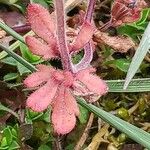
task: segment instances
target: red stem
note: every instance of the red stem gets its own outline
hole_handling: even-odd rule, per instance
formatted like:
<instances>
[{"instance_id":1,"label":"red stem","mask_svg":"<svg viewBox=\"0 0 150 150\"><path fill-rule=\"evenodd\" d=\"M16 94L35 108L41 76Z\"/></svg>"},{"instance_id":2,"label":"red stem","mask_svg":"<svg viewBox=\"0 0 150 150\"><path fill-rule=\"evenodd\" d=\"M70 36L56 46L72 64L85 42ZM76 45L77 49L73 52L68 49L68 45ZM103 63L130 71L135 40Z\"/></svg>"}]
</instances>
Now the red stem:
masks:
<instances>
[{"instance_id":1,"label":"red stem","mask_svg":"<svg viewBox=\"0 0 150 150\"><path fill-rule=\"evenodd\" d=\"M69 51L67 46L66 37L65 25L64 6L64 0L55 0L56 17L57 24L56 22L57 30L57 37L59 49L61 55L61 59L64 71L65 70L71 70L71 62L69 54Z\"/></svg>"},{"instance_id":2,"label":"red stem","mask_svg":"<svg viewBox=\"0 0 150 150\"><path fill-rule=\"evenodd\" d=\"M91 22L92 16L94 9L94 5L95 7L96 0L89 0L89 3L86 14L85 19L86 20L90 22Z\"/></svg>"}]
</instances>

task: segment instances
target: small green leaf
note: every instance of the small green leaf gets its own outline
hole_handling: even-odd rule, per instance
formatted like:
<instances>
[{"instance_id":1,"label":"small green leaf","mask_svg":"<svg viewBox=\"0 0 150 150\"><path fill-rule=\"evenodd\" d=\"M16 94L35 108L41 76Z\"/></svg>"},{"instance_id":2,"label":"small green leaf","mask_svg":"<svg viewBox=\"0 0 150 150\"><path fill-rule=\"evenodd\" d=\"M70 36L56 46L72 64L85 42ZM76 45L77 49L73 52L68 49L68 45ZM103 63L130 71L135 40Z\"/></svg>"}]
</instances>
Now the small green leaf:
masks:
<instances>
[{"instance_id":1,"label":"small green leaf","mask_svg":"<svg viewBox=\"0 0 150 150\"><path fill-rule=\"evenodd\" d=\"M0 3L9 4L10 5L15 3L19 0L0 0Z\"/></svg>"},{"instance_id":2,"label":"small green leaf","mask_svg":"<svg viewBox=\"0 0 150 150\"><path fill-rule=\"evenodd\" d=\"M13 128L12 127L11 131L13 138L17 138L18 134L16 130Z\"/></svg>"},{"instance_id":3,"label":"small green leaf","mask_svg":"<svg viewBox=\"0 0 150 150\"><path fill-rule=\"evenodd\" d=\"M18 134L19 126L18 124L14 124L16 125L12 128L15 128L13 129L17 131Z\"/></svg>"},{"instance_id":4,"label":"small green leaf","mask_svg":"<svg viewBox=\"0 0 150 150\"><path fill-rule=\"evenodd\" d=\"M127 72L130 64L130 61L126 59L118 59L118 61L117 59L115 63L117 68L124 72Z\"/></svg>"},{"instance_id":5,"label":"small green leaf","mask_svg":"<svg viewBox=\"0 0 150 150\"><path fill-rule=\"evenodd\" d=\"M28 119L33 120L35 120L39 118L43 115L43 113L35 112L30 109L26 109L26 111Z\"/></svg>"},{"instance_id":6,"label":"small green leaf","mask_svg":"<svg viewBox=\"0 0 150 150\"><path fill-rule=\"evenodd\" d=\"M76 64L80 62L83 57L83 51L80 51L80 52L72 56L72 60L73 64Z\"/></svg>"},{"instance_id":7,"label":"small green leaf","mask_svg":"<svg viewBox=\"0 0 150 150\"><path fill-rule=\"evenodd\" d=\"M0 145L0 150L8 150L9 146L7 146L1 147Z\"/></svg>"},{"instance_id":8,"label":"small green leaf","mask_svg":"<svg viewBox=\"0 0 150 150\"><path fill-rule=\"evenodd\" d=\"M117 66L118 69L124 72L127 72L131 61L127 59L114 59L116 60L111 60L104 63L107 65L114 65L115 69Z\"/></svg>"},{"instance_id":9,"label":"small green leaf","mask_svg":"<svg viewBox=\"0 0 150 150\"><path fill-rule=\"evenodd\" d=\"M48 146L44 144L45 145L41 145L38 149L39 150L50 150L52 149Z\"/></svg>"},{"instance_id":10,"label":"small green leaf","mask_svg":"<svg viewBox=\"0 0 150 150\"><path fill-rule=\"evenodd\" d=\"M118 109L117 110L117 115L121 118L125 120L128 120L129 118L129 114L128 110L122 107Z\"/></svg>"},{"instance_id":11,"label":"small green leaf","mask_svg":"<svg viewBox=\"0 0 150 150\"><path fill-rule=\"evenodd\" d=\"M3 132L3 136L6 137L7 143L9 146L12 142L12 135L11 131L9 127L8 127L4 129Z\"/></svg>"},{"instance_id":12,"label":"small green leaf","mask_svg":"<svg viewBox=\"0 0 150 150\"><path fill-rule=\"evenodd\" d=\"M118 105L117 106L117 102L116 104L114 99L109 99L104 101L104 106L106 111L112 111L116 109Z\"/></svg>"},{"instance_id":13,"label":"small green leaf","mask_svg":"<svg viewBox=\"0 0 150 150\"><path fill-rule=\"evenodd\" d=\"M23 5L18 4L20 3L16 4L15 3L11 5L14 6L20 10L24 15L25 12L25 7L23 7Z\"/></svg>"},{"instance_id":14,"label":"small green leaf","mask_svg":"<svg viewBox=\"0 0 150 150\"><path fill-rule=\"evenodd\" d=\"M31 51L30 52L28 48L25 44L21 43L20 46L21 53L23 58L25 58L28 62L32 63L39 62L39 60L42 59L38 56L32 54Z\"/></svg>"},{"instance_id":15,"label":"small green leaf","mask_svg":"<svg viewBox=\"0 0 150 150\"><path fill-rule=\"evenodd\" d=\"M45 0L40 1L42 0L30 0L33 2L31 3L36 3L40 4L46 8L47 8L48 10L49 6L46 2Z\"/></svg>"},{"instance_id":16,"label":"small green leaf","mask_svg":"<svg viewBox=\"0 0 150 150\"><path fill-rule=\"evenodd\" d=\"M9 65L16 66L17 65L17 61L13 58L11 57L7 57L1 60L1 62L2 62Z\"/></svg>"},{"instance_id":17,"label":"small green leaf","mask_svg":"<svg viewBox=\"0 0 150 150\"><path fill-rule=\"evenodd\" d=\"M8 145L6 137L3 137L2 141L1 139L1 147L6 147Z\"/></svg>"},{"instance_id":18,"label":"small green leaf","mask_svg":"<svg viewBox=\"0 0 150 150\"><path fill-rule=\"evenodd\" d=\"M11 51L13 51L17 49L17 46L18 48L21 42L19 41L17 41L15 42L14 43L10 45L8 49ZM7 52L3 51L1 52L0 53L0 60L7 56L9 54ZM29 35L34 35L33 31L29 31L28 33L23 36L23 38L24 38Z\"/></svg>"},{"instance_id":19,"label":"small green leaf","mask_svg":"<svg viewBox=\"0 0 150 150\"><path fill-rule=\"evenodd\" d=\"M138 40L137 36L141 35L141 33L142 35L144 31L140 29L137 29L136 27L129 25L124 25L120 27L117 29L117 30L120 35L124 35L130 37L135 41L138 42Z\"/></svg>"},{"instance_id":20,"label":"small green leaf","mask_svg":"<svg viewBox=\"0 0 150 150\"><path fill-rule=\"evenodd\" d=\"M50 108L48 109L47 110L43 115L41 118L43 118L41 119L48 123L50 123L50 119L51 109Z\"/></svg>"},{"instance_id":21,"label":"small green leaf","mask_svg":"<svg viewBox=\"0 0 150 150\"><path fill-rule=\"evenodd\" d=\"M23 65L18 62L17 63L17 68L19 72L19 73L21 76L26 73L31 73L31 71Z\"/></svg>"},{"instance_id":22,"label":"small green leaf","mask_svg":"<svg viewBox=\"0 0 150 150\"><path fill-rule=\"evenodd\" d=\"M10 81L18 78L18 74L16 73L9 73L7 74L3 77L4 81Z\"/></svg>"},{"instance_id":23,"label":"small green leaf","mask_svg":"<svg viewBox=\"0 0 150 150\"><path fill-rule=\"evenodd\" d=\"M89 114L89 111L85 108L80 105L79 104L80 114L78 118L81 124L83 124L87 122Z\"/></svg>"},{"instance_id":24,"label":"small green leaf","mask_svg":"<svg viewBox=\"0 0 150 150\"><path fill-rule=\"evenodd\" d=\"M141 26L139 25L144 24L149 16L150 12L150 8L147 8L142 10L140 21L139 19L136 23L137 26Z\"/></svg>"},{"instance_id":25,"label":"small green leaf","mask_svg":"<svg viewBox=\"0 0 150 150\"><path fill-rule=\"evenodd\" d=\"M16 141L12 141L11 145L10 145L8 150L17 150L21 147L19 145Z\"/></svg>"}]
</instances>

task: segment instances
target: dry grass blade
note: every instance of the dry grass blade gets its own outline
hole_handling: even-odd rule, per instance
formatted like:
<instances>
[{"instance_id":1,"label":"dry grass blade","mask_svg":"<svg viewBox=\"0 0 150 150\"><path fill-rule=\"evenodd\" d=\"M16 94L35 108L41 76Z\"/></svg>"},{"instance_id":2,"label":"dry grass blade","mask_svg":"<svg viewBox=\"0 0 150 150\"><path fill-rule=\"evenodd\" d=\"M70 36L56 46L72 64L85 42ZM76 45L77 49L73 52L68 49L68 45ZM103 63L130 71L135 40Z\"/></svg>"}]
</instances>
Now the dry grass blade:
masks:
<instances>
[{"instance_id":1,"label":"dry grass blade","mask_svg":"<svg viewBox=\"0 0 150 150\"><path fill-rule=\"evenodd\" d=\"M85 150L97 150L99 147L101 143L102 141L103 143L103 138L102 137L108 132L109 124L105 124L98 132L93 138L91 143L90 144Z\"/></svg>"},{"instance_id":2,"label":"dry grass blade","mask_svg":"<svg viewBox=\"0 0 150 150\"><path fill-rule=\"evenodd\" d=\"M85 142L88 137L89 130L91 127L93 122L94 116L94 115L95 114L91 113L86 127L83 134L82 135L80 139L74 149L74 150L78 150L81 149Z\"/></svg>"}]
</instances>

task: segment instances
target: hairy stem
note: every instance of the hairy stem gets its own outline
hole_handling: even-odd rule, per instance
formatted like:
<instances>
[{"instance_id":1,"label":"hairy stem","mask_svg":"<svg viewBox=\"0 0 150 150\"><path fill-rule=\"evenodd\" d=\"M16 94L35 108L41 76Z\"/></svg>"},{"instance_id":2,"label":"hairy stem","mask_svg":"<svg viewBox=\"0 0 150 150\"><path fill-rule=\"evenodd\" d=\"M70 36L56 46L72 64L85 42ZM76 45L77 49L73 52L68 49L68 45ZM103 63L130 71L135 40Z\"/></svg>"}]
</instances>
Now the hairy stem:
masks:
<instances>
[{"instance_id":1,"label":"hairy stem","mask_svg":"<svg viewBox=\"0 0 150 150\"><path fill-rule=\"evenodd\" d=\"M93 15L94 8L96 1L97 0L89 0L89 2L86 15L85 18L87 21L91 22L92 18L92 13Z\"/></svg>"},{"instance_id":2,"label":"hairy stem","mask_svg":"<svg viewBox=\"0 0 150 150\"><path fill-rule=\"evenodd\" d=\"M61 57L63 68L65 70L71 70L71 62L69 54L69 51L67 45L65 31L65 18L64 13L65 15L64 10L64 4L63 0L55 0L56 17L57 22L56 27L57 25L57 35L58 45Z\"/></svg>"}]
</instances>

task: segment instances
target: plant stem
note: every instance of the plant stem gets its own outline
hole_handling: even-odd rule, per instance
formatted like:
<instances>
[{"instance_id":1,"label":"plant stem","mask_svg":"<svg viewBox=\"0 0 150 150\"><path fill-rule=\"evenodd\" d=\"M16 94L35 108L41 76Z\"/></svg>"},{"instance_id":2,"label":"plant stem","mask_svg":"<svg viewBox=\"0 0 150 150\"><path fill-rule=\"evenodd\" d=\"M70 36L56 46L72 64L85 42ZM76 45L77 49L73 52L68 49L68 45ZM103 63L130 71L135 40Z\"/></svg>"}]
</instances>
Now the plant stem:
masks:
<instances>
[{"instance_id":1,"label":"plant stem","mask_svg":"<svg viewBox=\"0 0 150 150\"><path fill-rule=\"evenodd\" d=\"M15 38L21 42L25 44L25 42L22 36L17 33L12 29L8 26L0 21L0 28L2 28L3 29Z\"/></svg>"},{"instance_id":2,"label":"plant stem","mask_svg":"<svg viewBox=\"0 0 150 150\"><path fill-rule=\"evenodd\" d=\"M85 19L86 20L90 22L91 22L92 19L92 15L94 10L94 5L95 7L96 0L89 0L89 2L86 14Z\"/></svg>"},{"instance_id":3,"label":"plant stem","mask_svg":"<svg viewBox=\"0 0 150 150\"><path fill-rule=\"evenodd\" d=\"M65 70L71 70L71 62L69 54L69 52L66 41L66 37L65 33L66 35L65 28L65 18L64 13L65 15L64 10L64 4L63 0L55 0L56 17L57 23L56 22L57 26L56 24L57 27L57 35L58 45L61 56L62 63L64 71Z\"/></svg>"}]
</instances>

